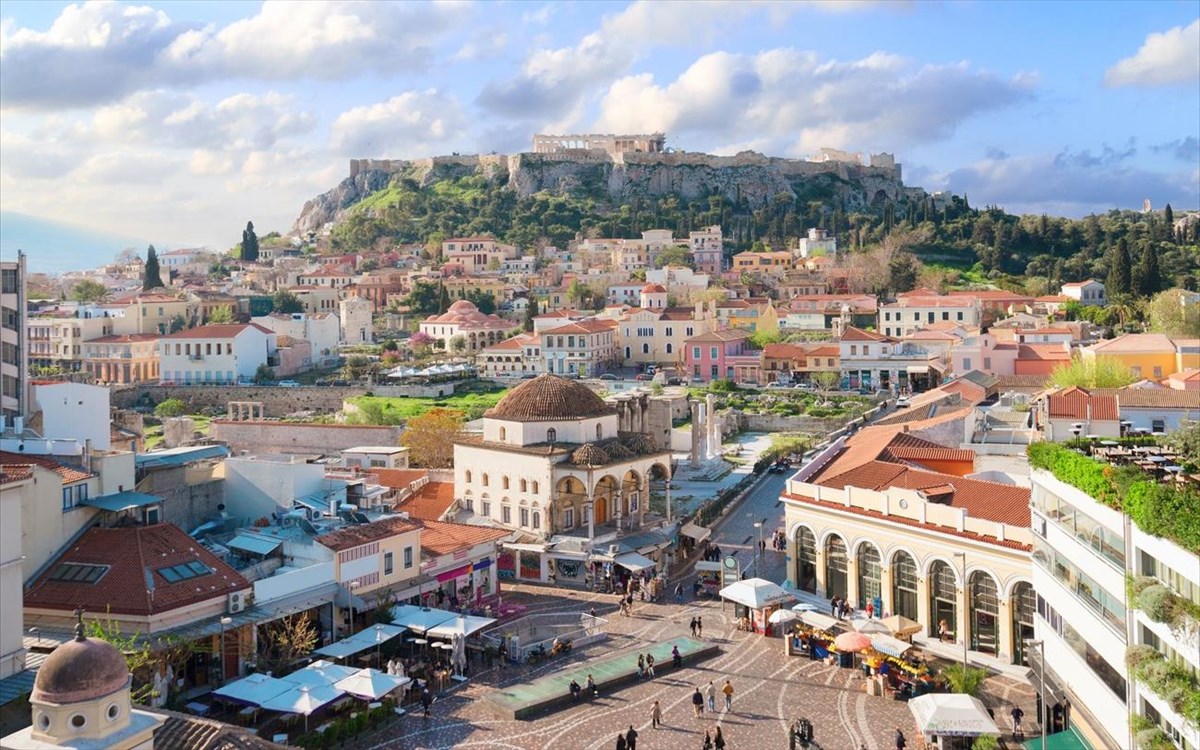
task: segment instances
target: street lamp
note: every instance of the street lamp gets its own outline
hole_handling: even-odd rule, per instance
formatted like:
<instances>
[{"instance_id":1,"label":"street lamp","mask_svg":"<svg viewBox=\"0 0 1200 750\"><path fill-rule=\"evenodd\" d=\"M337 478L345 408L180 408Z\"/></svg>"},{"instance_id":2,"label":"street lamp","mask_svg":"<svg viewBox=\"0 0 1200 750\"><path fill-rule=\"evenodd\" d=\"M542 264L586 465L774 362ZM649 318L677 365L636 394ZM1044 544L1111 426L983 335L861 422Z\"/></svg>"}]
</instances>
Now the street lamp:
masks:
<instances>
[{"instance_id":1,"label":"street lamp","mask_svg":"<svg viewBox=\"0 0 1200 750\"><path fill-rule=\"evenodd\" d=\"M232 618L228 616L220 617L221 633L220 639L221 645L221 652L219 660L221 679L222 684L224 684L226 677L225 659L226 655L225 630L227 626L231 624Z\"/></svg>"},{"instance_id":2,"label":"street lamp","mask_svg":"<svg viewBox=\"0 0 1200 750\"><path fill-rule=\"evenodd\" d=\"M381 664L380 659L380 646L383 639L383 624L376 624L375 629L376 655L376 661L377 667Z\"/></svg>"},{"instance_id":3,"label":"street lamp","mask_svg":"<svg viewBox=\"0 0 1200 750\"><path fill-rule=\"evenodd\" d=\"M758 540L759 542L755 552L755 576L759 578L759 559L761 555L762 547L762 532L763 522L756 522L752 525L758 530Z\"/></svg>"},{"instance_id":4,"label":"street lamp","mask_svg":"<svg viewBox=\"0 0 1200 750\"><path fill-rule=\"evenodd\" d=\"M1039 647L1039 680L1040 686L1038 703L1040 708L1040 714L1038 718L1039 726L1041 730L1041 749L1046 750L1047 746L1047 735L1045 723L1046 709L1045 684L1045 661L1044 652L1045 640L1028 640L1025 642L1027 646L1033 646L1035 645Z\"/></svg>"},{"instance_id":5,"label":"street lamp","mask_svg":"<svg viewBox=\"0 0 1200 750\"><path fill-rule=\"evenodd\" d=\"M965 632L962 633L963 639L963 655L964 679L968 665L968 651L970 626L969 621L969 592L967 578L966 551L954 552L953 556L961 558L962 564L963 612L963 620Z\"/></svg>"}]
</instances>

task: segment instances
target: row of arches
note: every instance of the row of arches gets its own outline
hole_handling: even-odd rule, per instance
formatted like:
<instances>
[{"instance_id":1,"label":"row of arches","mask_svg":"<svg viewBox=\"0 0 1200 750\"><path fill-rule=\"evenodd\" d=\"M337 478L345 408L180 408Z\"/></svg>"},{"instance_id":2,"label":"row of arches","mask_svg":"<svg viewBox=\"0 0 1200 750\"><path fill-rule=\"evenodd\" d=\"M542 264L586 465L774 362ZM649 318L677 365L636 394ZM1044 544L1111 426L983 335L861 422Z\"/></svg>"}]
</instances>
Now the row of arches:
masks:
<instances>
[{"instance_id":1,"label":"row of arches","mask_svg":"<svg viewBox=\"0 0 1200 750\"><path fill-rule=\"evenodd\" d=\"M524 478L518 478L519 491L523 493L530 492L535 495L539 493L540 486L538 480L527 480ZM512 489L512 485L509 475L501 475L500 489L505 490ZM480 474L480 485L483 487L490 487L490 478L489 474L485 472ZM465 481L468 485L472 483L473 479L473 474L471 470L466 470L464 476ZM468 489L467 494L471 494Z\"/></svg>"},{"instance_id":2,"label":"row of arches","mask_svg":"<svg viewBox=\"0 0 1200 750\"><path fill-rule=\"evenodd\" d=\"M1003 594L994 575L982 568L968 572L965 600L960 599L960 571L947 560L932 557L923 568L909 551L895 550L885 559L876 545L869 541L860 541L852 555L844 539L837 532L826 535L818 556L818 543L812 529L801 525L795 533L794 582L799 589L829 597L849 598L851 593L850 574L852 566L856 573L853 604L860 609L871 603L879 610L901 615L923 624L929 636L939 636L941 631L953 632L961 624L959 606L965 604L965 621L972 650L995 655L1004 652L1012 654L1014 663L1025 664L1025 642L1033 637L1033 617L1036 610L1036 598L1030 581L1018 580ZM1007 600L1011 628L1001 623L1001 604ZM824 581L823 591L818 591L818 578Z\"/></svg>"}]
</instances>

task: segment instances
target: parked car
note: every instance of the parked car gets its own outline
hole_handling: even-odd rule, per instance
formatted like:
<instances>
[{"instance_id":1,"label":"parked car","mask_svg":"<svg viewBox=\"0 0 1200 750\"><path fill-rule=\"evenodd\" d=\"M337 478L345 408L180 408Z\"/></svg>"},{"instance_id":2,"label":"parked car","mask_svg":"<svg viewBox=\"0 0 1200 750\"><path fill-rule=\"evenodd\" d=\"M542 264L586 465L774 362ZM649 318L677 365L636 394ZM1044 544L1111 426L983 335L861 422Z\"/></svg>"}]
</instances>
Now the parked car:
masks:
<instances>
[{"instance_id":1,"label":"parked car","mask_svg":"<svg viewBox=\"0 0 1200 750\"><path fill-rule=\"evenodd\" d=\"M667 380L667 385L672 386L678 386L682 385L682 379L677 377L672 377Z\"/></svg>"},{"instance_id":2,"label":"parked car","mask_svg":"<svg viewBox=\"0 0 1200 750\"><path fill-rule=\"evenodd\" d=\"M296 381L292 380L282 380L277 382L277 386L289 388L294 387L299 387L300 383Z\"/></svg>"},{"instance_id":3,"label":"parked car","mask_svg":"<svg viewBox=\"0 0 1200 750\"><path fill-rule=\"evenodd\" d=\"M635 381L649 381L653 380L653 375L648 373L640 373L635 376Z\"/></svg>"},{"instance_id":4,"label":"parked car","mask_svg":"<svg viewBox=\"0 0 1200 750\"><path fill-rule=\"evenodd\" d=\"M896 408L906 408L910 406L910 401L908 396L902 395L897 398L895 404Z\"/></svg>"},{"instance_id":5,"label":"parked car","mask_svg":"<svg viewBox=\"0 0 1200 750\"><path fill-rule=\"evenodd\" d=\"M766 389L785 389L790 388L789 384L782 382L771 382L766 385Z\"/></svg>"},{"instance_id":6,"label":"parked car","mask_svg":"<svg viewBox=\"0 0 1200 750\"><path fill-rule=\"evenodd\" d=\"M615 381L619 379L615 374L609 373L605 373L600 375L598 379L602 380L611 381Z\"/></svg>"}]
</instances>

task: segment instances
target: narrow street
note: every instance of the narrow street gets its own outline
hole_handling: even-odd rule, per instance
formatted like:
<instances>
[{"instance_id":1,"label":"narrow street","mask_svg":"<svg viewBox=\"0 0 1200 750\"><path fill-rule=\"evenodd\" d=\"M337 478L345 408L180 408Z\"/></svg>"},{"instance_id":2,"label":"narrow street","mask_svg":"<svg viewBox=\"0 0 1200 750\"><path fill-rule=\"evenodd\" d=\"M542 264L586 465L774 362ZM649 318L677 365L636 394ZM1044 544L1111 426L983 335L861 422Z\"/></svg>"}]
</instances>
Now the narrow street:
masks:
<instances>
[{"instance_id":1,"label":"narrow street","mask_svg":"<svg viewBox=\"0 0 1200 750\"><path fill-rule=\"evenodd\" d=\"M714 530L712 542L721 548L722 556L733 554L738 560L744 573L749 577L759 577L779 583L786 575L785 552L774 550L771 545L771 538L774 532L783 527L784 511L779 497L794 469L790 469L785 473L770 474L736 507L724 518ZM760 531L762 540L768 544L760 565L756 571L757 549ZM762 523L761 529L755 527L754 523Z\"/></svg>"}]
</instances>

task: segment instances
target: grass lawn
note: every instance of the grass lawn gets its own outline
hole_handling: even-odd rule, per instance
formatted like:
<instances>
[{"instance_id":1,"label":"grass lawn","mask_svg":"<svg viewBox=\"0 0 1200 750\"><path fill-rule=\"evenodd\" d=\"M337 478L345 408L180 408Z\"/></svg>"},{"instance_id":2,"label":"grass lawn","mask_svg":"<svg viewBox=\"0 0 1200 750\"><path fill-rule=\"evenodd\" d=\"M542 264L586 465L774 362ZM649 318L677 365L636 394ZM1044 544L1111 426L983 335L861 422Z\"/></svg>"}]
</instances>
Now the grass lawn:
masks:
<instances>
[{"instance_id":1,"label":"grass lawn","mask_svg":"<svg viewBox=\"0 0 1200 750\"><path fill-rule=\"evenodd\" d=\"M448 408L463 411L468 420L479 418L485 411L493 406L504 396L507 391L498 391L489 393L464 393L438 399L432 398L361 396L347 400L359 408L359 416L368 423L377 424L395 424L421 415L434 408Z\"/></svg>"},{"instance_id":2,"label":"grass lawn","mask_svg":"<svg viewBox=\"0 0 1200 750\"><path fill-rule=\"evenodd\" d=\"M155 425L147 426L144 432L145 447L147 451L156 449L162 447L163 437L163 427L160 423ZM207 436L210 430L212 417L207 415L187 415L193 422L194 430L199 432Z\"/></svg>"}]
</instances>

